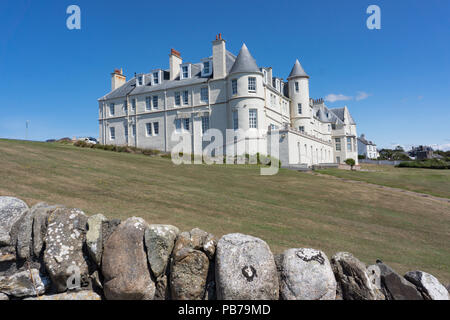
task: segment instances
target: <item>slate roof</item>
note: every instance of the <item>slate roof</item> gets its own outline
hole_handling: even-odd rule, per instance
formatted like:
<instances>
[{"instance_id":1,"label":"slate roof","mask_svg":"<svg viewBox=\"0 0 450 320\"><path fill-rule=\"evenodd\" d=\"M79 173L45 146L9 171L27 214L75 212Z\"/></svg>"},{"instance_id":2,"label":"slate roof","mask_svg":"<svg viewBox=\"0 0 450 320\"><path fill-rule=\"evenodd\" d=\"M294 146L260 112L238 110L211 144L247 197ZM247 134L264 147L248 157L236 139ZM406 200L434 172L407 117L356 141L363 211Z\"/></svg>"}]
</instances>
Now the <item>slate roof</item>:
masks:
<instances>
[{"instance_id":1,"label":"slate roof","mask_svg":"<svg viewBox=\"0 0 450 320\"><path fill-rule=\"evenodd\" d=\"M241 48L239 53L235 61L233 66L230 71L229 74L240 73L259 73L261 72L257 65L255 60L250 53L244 42Z\"/></svg>"},{"instance_id":2,"label":"slate roof","mask_svg":"<svg viewBox=\"0 0 450 320\"><path fill-rule=\"evenodd\" d=\"M201 71L202 63L191 64L191 78L179 80L179 78L172 80L165 79L164 75L160 84L151 86L151 73L144 73L145 77L145 85L140 86L136 86L136 78L134 77L127 81L125 84L113 91L100 98L99 100L106 100L120 98L130 94L139 94L146 93L178 87L202 83L206 83L211 76L205 77L201 77ZM225 55L227 72L229 73L235 62L236 56L227 50ZM170 70L163 70L164 73L168 73Z\"/></svg>"},{"instance_id":3,"label":"slate roof","mask_svg":"<svg viewBox=\"0 0 450 320\"><path fill-rule=\"evenodd\" d=\"M344 122L334 113L323 103L319 104L314 104L313 109L313 113L316 118L318 118L321 122L332 123L340 125L344 124Z\"/></svg>"},{"instance_id":4,"label":"slate roof","mask_svg":"<svg viewBox=\"0 0 450 320\"><path fill-rule=\"evenodd\" d=\"M329 109L343 122L345 122L345 107L341 108L337 108ZM348 115L349 113L349 119L348 119L350 124L354 125L356 124L349 112Z\"/></svg>"},{"instance_id":5,"label":"slate roof","mask_svg":"<svg viewBox=\"0 0 450 320\"><path fill-rule=\"evenodd\" d=\"M309 77L304 70L300 63L298 59L297 59L289 75L288 80L291 78L298 77L304 77L309 78Z\"/></svg>"}]
</instances>

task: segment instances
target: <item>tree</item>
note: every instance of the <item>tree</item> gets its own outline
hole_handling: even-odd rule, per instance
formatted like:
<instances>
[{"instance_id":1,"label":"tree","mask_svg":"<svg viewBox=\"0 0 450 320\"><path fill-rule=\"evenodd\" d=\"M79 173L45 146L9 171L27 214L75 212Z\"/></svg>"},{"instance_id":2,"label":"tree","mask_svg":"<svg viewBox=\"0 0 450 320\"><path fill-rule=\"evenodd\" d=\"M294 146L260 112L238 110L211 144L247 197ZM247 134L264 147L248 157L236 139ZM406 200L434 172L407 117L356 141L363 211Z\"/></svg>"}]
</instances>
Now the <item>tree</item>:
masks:
<instances>
[{"instance_id":1,"label":"tree","mask_svg":"<svg viewBox=\"0 0 450 320\"><path fill-rule=\"evenodd\" d=\"M351 166L351 170L353 170L353 166L355 165L355 160L351 158L347 159L345 161L346 164Z\"/></svg>"}]
</instances>

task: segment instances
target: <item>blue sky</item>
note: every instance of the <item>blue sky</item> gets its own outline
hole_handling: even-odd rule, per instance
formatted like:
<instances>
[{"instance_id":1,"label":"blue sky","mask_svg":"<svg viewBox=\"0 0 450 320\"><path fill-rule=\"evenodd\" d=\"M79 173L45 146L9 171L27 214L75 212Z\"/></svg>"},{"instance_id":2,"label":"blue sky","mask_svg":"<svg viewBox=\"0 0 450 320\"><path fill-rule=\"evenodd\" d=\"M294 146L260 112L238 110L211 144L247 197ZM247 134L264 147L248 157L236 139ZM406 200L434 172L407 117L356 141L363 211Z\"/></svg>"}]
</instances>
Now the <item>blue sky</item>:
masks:
<instances>
[{"instance_id":1,"label":"blue sky","mask_svg":"<svg viewBox=\"0 0 450 320\"><path fill-rule=\"evenodd\" d=\"M286 78L297 57L310 77L310 93L313 98L329 98L327 104L332 107L347 105L358 125L358 133L364 133L381 148L397 144L406 146L424 144L450 148L450 0L368 1L363 0L327 1L210 1L103 1L59 0L51 1L1 0L0 5L0 137L25 139L25 121L30 120L28 138L36 140L77 136L98 136L98 99L110 90L110 73L121 66L129 79L136 72L147 72L157 67L168 68L168 54L171 47L180 50L184 60L194 62L211 54L211 42L220 31L227 42L227 49L236 54L244 41L260 66L272 66L275 75ZM369 30L366 26L366 9L371 3L381 7L381 30ZM66 8L74 3L81 8L81 30L68 30L66 26Z\"/></svg>"}]
</instances>

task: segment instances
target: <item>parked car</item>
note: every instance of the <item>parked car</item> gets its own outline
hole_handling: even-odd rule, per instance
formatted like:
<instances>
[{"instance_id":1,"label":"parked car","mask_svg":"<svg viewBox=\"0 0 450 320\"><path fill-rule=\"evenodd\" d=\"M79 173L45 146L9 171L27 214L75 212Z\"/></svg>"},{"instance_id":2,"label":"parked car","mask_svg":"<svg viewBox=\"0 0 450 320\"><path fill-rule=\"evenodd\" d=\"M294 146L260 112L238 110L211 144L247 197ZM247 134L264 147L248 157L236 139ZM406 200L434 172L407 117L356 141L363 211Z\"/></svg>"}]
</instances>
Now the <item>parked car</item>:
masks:
<instances>
[{"instance_id":1,"label":"parked car","mask_svg":"<svg viewBox=\"0 0 450 320\"><path fill-rule=\"evenodd\" d=\"M85 142L91 144L98 144L98 143L97 139L96 139L92 137L88 137L84 139Z\"/></svg>"}]
</instances>

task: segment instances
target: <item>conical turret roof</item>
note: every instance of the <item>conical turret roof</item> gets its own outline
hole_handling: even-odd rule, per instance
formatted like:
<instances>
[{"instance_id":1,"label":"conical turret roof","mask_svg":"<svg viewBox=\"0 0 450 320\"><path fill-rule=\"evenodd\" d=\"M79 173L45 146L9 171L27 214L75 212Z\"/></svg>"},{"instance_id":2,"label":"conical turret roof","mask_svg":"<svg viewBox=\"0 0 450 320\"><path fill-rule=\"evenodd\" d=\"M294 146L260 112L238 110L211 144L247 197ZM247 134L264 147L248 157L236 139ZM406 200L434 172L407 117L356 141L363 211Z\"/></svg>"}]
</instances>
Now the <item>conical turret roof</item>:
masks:
<instances>
[{"instance_id":1,"label":"conical turret roof","mask_svg":"<svg viewBox=\"0 0 450 320\"><path fill-rule=\"evenodd\" d=\"M255 60L250 53L244 42L241 48L239 53L235 61L233 66L230 71L230 74L237 73L245 73L260 72Z\"/></svg>"},{"instance_id":2,"label":"conical turret roof","mask_svg":"<svg viewBox=\"0 0 450 320\"><path fill-rule=\"evenodd\" d=\"M304 77L309 78L309 77L306 73L298 60L299 59L297 59L289 75L288 79L296 77Z\"/></svg>"}]
</instances>

